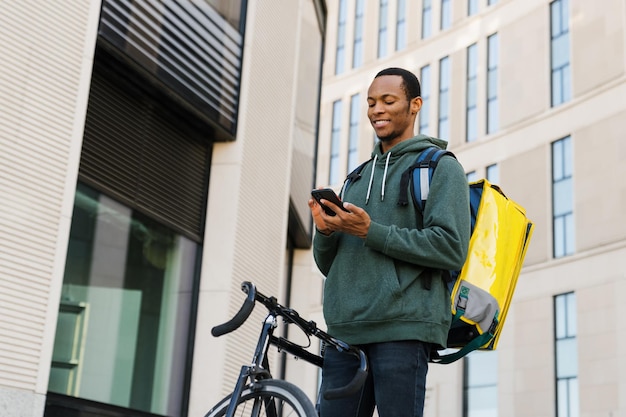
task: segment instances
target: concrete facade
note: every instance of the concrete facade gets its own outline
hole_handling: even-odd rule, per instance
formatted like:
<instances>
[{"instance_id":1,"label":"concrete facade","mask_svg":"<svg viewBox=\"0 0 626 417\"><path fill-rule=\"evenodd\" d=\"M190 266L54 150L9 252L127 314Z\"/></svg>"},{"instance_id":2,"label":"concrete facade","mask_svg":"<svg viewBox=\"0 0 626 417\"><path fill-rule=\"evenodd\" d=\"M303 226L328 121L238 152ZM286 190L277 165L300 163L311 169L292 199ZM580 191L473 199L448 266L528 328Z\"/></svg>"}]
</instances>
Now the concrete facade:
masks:
<instances>
[{"instance_id":1,"label":"concrete facade","mask_svg":"<svg viewBox=\"0 0 626 417\"><path fill-rule=\"evenodd\" d=\"M535 230L497 352L498 416L556 416L554 313L553 297L573 291L576 295L579 401L580 416L626 416L626 385L621 379L626 367L624 325L619 318L619 297L626 284L626 234L623 217L626 195L625 171L626 147L622 133L626 127L625 75L626 5L618 0L599 4L586 0L569 0L571 99L560 106L551 107L550 42L550 0L500 0L491 5L479 0L477 13L468 17L468 1L451 1L452 27L440 31L441 1L432 1L432 36L421 40L422 1L406 1L407 45L403 50L394 50L398 1L388 1L388 55L378 59L377 54L380 2L375 0L365 0L363 18L364 63L356 69L351 66L355 28L355 0L346 0L345 70L339 74L335 73L339 0L329 1L328 26L319 140L317 184L328 184L333 101L340 100L344 103L341 124L340 171L347 173L349 105L351 95L362 94L359 146L359 160L367 160L373 143L373 132L366 119L366 93L373 76L384 67L399 66L414 71L419 78L422 66L431 65L430 135L437 136L438 94L438 60L447 55L451 61L449 146L468 172L475 171L479 178L486 175L486 166L498 164L500 183L506 194L526 208L528 217L535 223ZM555 259L552 254L552 142L570 136L573 150L573 210L575 226L575 252L571 255ZM463 362L450 365L430 365L425 416L463 416ZM499 130L486 135L487 38L496 32L499 38L498 82ZM478 49L477 99L478 140L465 142L467 74L466 48L475 43Z\"/></svg>"},{"instance_id":2,"label":"concrete facade","mask_svg":"<svg viewBox=\"0 0 626 417\"><path fill-rule=\"evenodd\" d=\"M43 415L53 343L80 153L99 12L99 2L88 2L63 10L48 2L4 2L0 7L3 63L0 67L1 98L0 103L0 167L0 194L2 201L0 232L2 236L0 247L0 353L0 411L2 415L31 417Z\"/></svg>"}]
</instances>

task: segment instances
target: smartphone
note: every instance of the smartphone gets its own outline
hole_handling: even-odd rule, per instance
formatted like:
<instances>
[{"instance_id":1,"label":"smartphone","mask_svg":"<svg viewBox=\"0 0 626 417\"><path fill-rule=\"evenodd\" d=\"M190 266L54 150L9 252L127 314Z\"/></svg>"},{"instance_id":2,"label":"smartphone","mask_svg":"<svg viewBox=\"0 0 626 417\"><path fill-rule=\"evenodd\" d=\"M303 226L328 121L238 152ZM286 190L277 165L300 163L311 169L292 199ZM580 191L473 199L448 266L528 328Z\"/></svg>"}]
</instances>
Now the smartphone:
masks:
<instances>
[{"instance_id":1,"label":"smartphone","mask_svg":"<svg viewBox=\"0 0 626 417\"><path fill-rule=\"evenodd\" d=\"M322 189L315 189L311 191L312 197L320 204L327 215L331 216L335 216L337 214L332 210L320 202L321 198L322 199L332 202L347 212L349 211L343 207L343 203L336 194L331 188L326 188Z\"/></svg>"}]
</instances>

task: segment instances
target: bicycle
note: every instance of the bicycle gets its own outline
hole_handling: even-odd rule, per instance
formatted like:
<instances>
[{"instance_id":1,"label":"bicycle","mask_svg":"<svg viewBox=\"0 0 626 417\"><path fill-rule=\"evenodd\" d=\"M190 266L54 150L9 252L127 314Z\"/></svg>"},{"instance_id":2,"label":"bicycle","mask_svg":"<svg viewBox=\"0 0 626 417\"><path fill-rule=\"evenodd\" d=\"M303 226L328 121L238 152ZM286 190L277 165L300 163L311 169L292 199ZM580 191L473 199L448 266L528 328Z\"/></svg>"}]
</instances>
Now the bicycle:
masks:
<instances>
[{"instance_id":1,"label":"bicycle","mask_svg":"<svg viewBox=\"0 0 626 417\"><path fill-rule=\"evenodd\" d=\"M368 364L364 352L357 348L330 336L318 328L315 322L305 320L293 309L280 305L274 297L268 297L257 291L255 285L249 282L242 282L241 289L247 296L240 309L232 319L225 323L212 328L212 335L218 337L234 331L242 325L250 315L257 301L261 303L268 309L268 314L262 325L255 351L250 365L243 365L232 393L219 401L204 417L234 417L237 411L239 416L300 417L318 417L315 406L300 388L289 382L273 378L270 371L267 354L270 344L277 348L319 367L323 366L323 349L331 347L355 356L360 360L359 368L351 382L345 386L327 391L323 396L327 399L337 398L353 394L363 385L368 373ZM320 355L309 352L305 347L294 343L287 339L272 335L278 324L278 317L282 317L285 323L295 325L303 331L309 340L312 336L321 340L323 348Z\"/></svg>"}]
</instances>

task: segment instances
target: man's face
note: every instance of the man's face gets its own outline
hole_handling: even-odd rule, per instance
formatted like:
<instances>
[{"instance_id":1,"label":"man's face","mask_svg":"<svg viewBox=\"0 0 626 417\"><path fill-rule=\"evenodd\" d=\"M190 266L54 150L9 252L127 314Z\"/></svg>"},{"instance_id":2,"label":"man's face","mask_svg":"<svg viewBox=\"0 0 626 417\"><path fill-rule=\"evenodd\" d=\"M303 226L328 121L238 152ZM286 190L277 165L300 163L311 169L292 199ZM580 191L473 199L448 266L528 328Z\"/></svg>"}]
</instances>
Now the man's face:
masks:
<instances>
[{"instance_id":1,"label":"man's face","mask_svg":"<svg viewBox=\"0 0 626 417\"><path fill-rule=\"evenodd\" d=\"M402 86L403 77L396 75L384 75L374 79L368 90L368 117L379 139L384 142L393 142L395 143L414 136L414 124L416 115L421 105L421 98L415 98L411 102L407 101L406 94Z\"/></svg>"}]
</instances>

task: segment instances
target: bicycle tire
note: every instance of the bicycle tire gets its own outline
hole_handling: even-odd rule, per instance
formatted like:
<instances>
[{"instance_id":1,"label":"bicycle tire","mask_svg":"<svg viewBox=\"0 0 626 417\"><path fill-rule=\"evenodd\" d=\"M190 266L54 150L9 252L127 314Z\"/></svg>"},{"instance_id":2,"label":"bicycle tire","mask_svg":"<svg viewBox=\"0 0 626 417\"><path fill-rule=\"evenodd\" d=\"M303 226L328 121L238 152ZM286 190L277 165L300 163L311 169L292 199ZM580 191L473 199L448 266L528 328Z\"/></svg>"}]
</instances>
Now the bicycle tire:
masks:
<instances>
[{"instance_id":1,"label":"bicycle tire","mask_svg":"<svg viewBox=\"0 0 626 417\"><path fill-rule=\"evenodd\" d=\"M317 417L318 415L311 401L301 389L291 383L282 380L269 379L263 380L247 385L243 390L241 396L238 401L235 416L240 417L262 417L266 416L275 417ZM220 417L225 415L231 400L232 394L224 398L207 413L204 417ZM259 400L263 400L265 406L255 411L254 404ZM278 412L271 407L278 408Z\"/></svg>"}]
</instances>

